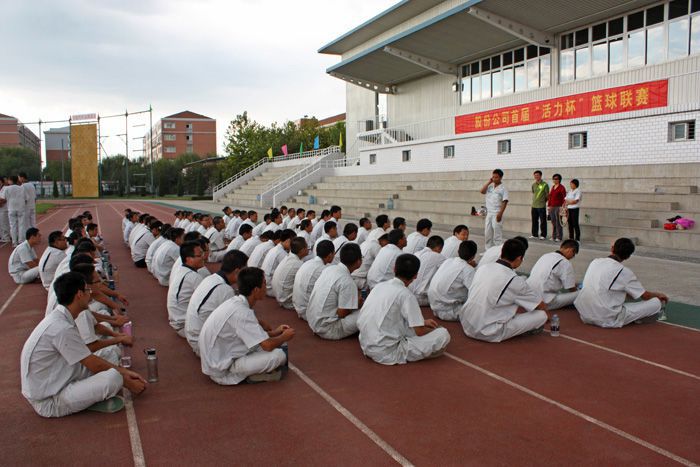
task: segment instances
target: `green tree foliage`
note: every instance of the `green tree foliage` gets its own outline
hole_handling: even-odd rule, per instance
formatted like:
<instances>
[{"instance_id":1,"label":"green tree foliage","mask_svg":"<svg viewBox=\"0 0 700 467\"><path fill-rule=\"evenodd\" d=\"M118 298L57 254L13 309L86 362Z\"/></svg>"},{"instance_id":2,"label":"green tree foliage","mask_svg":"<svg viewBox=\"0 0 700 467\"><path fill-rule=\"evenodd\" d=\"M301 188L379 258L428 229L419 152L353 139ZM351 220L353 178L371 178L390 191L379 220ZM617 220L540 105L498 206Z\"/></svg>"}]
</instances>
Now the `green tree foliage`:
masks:
<instances>
[{"instance_id":1,"label":"green tree foliage","mask_svg":"<svg viewBox=\"0 0 700 467\"><path fill-rule=\"evenodd\" d=\"M46 180L50 180L59 181L63 180L67 182L71 182L71 162L69 158L67 158L62 165L61 161L48 161L46 165L43 170L43 175ZM64 180L62 176L66 178Z\"/></svg>"},{"instance_id":2,"label":"green tree foliage","mask_svg":"<svg viewBox=\"0 0 700 467\"><path fill-rule=\"evenodd\" d=\"M29 149L22 147L4 147L0 149L0 174L5 176L16 175L20 172L26 172L30 180L36 181L40 179L41 173L41 161L39 156Z\"/></svg>"},{"instance_id":3,"label":"green tree foliage","mask_svg":"<svg viewBox=\"0 0 700 467\"><path fill-rule=\"evenodd\" d=\"M52 193L53 198L58 198L59 196L58 185L56 180L54 178L53 182Z\"/></svg>"}]
</instances>

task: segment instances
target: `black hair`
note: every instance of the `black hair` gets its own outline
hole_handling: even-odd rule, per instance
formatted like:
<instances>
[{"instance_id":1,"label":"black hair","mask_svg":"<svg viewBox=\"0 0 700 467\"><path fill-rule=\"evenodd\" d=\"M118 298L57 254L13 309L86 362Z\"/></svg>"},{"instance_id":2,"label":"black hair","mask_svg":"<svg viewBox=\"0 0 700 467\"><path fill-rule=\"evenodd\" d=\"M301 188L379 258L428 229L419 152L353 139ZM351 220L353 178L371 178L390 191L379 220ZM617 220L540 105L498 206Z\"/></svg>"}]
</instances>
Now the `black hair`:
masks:
<instances>
[{"instance_id":1,"label":"black hair","mask_svg":"<svg viewBox=\"0 0 700 467\"><path fill-rule=\"evenodd\" d=\"M453 230L453 234L456 235L465 230L469 231L469 227L463 224L459 224L461 225L457 225Z\"/></svg>"},{"instance_id":2,"label":"black hair","mask_svg":"<svg viewBox=\"0 0 700 467\"><path fill-rule=\"evenodd\" d=\"M570 239L563 241L560 246L562 249L572 248L577 255L579 251L579 244L576 240Z\"/></svg>"},{"instance_id":3,"label":"black hair","mask_svg":"<svg viewBox=\"0 0 700 467\"><path fill-rule=\"evenodd\" d=\"M194 241L198 240L201 236L201 234L197 231L190 231L192 232L187 232L184 237L184 242Z\"/></svg>"},{"instance_id":4,"label":"black hair","mask_svg":"<svg viewBox=\"0 0 700 467\"><path fill-rule=\"evenodd\" d=\"M246 233L252 233L253 228L254 227L249 224L245 223L247 224L242 224L239 228L239 232L238 232L241 236Z\"/></svg>"},{"instance_id":5,"label":"black hair","mask_svg":"<svg viewBox=\"0 0 700 467\"><path fill-rule=\"evenodd\" d=\"M89 284L91 283L95 270L94 264L89 264L83 263L85 264L81 264L75 265L71 272L77 273L82 275L86 283Z\"/></svg>"},{"instance_id":6,"label":"black hair","mask_svg":"<svg viewBox=\"0 0 700 467\"><path fill-rule=\"evenodd\" d=\"M521 236L517 236L512 238L515 240L519 241L524 244L525 250L526 252L529 247L529 243L527 239L525 237Z\"/></svg>"},{"instance_id":7,"label":"black hair","mask_svg":"<svg viewBox=\"0 0 700 467\"><path fill-rule=\"evenodd\" d=\"M382 214L377 216L375 220L376 222L377 227L383 228L385 224L389 222L389 218L386 214Z\"/></svg>"},{"instance_id":8,"label":"black hair","mask_svg":"<svg viewBox=\"0 0 700 467\"><path fill-rule=\"evenodd\" d=\"M555 179L559 179L560 181L562 180L562 176L558 173L555 173L552 178Z\"/></svg>"},{"instance_id":9,"label":"black hair","mask_svg":"<svg viewBox=\"0 0 700 467\"><path fill-rule=\"evenodd\" d=\"M299 227L300 230L305 230L310 224L311 226L311 221L308 219L304 219L300 222Z\"/></svg>"},{"instance_id":10,"label":"black hair","mask_svg":"<svg viewBox=\"0 0 700 467\"><path fill-rule=\"evenodd\" d=\"M57 301L60 305L67 306L73 302L78 291L85 291L86 286L86 282L82 274L71 272L67 272L57 278L54 282L53 286L57 299Z\"/></svg>"},{"instance_id":11,"label":"black hair","mask_svg":"<svg viewBox=\"0 0 700 467\"><path fill-rule=\"evenodd\" d=\"M226 253L223 258L220 270L224 273L227 274L239 269L246 267L248 259L248 256L244 253L237 250L231 250Z\"/></svg>"},{"instance_id":12,"label":"black hair","mask_svg":"<svg viewBox=\"0 0 700 467\"><path fill-rule=\"evenodd\" d=\"M285 230L278 231L280 236L280 242L283 242L287 240L292 239L296 237L296 233L293 230L289 229L283 229Z\"/></svg>"},{"instance_id":13,"label":"black hair","mask_svg":"<svg viewBox=\"0 0 700 467\"><path fill-rule=\"evenodd\" d=\"M26 230L25 237L26 240L29 240L30 238L35 236L39 234L39 229L38 229L34 227L30 227L30 228Z\"/></svg>"},{"instance_id":14,"label":"black hair","mask_svg":"<svg viewBox=\"0 0 700 467\"><path fill-rule=\"evenodd\" d=\"M86 239L87 241L82 242L78 242L72 254L74 256L81 253L94 253L97 249L94 243L90 239Z\"/></svg>"},{"instance_id":15,"label":"black hair","mask_svg":"<svg viewBox=\"0 0 700 467\"><path fill-rule=\"evenodd\" d=\"M536 170L532 173L535 174L537 174L542 175L542 171L540 170Z\"/></svg>"},{"instance_id":16,"label":"black hair","mask_svg":"<svg viewBox=\"0 0 700 467\"><path fill-rule=\"evenodd\" d=\"M19 171L18 176L23 178L28 179L26 172L20 172Z\"/></svg>"},{"instance_id":17,"label":"black hair","mask_svg":"<svg viewBox=\"0 0 700 467\"><path fill-rule=\"evenodd\" d=\"M329 255L335 253L335 248L333 243L329 240L321 240L316 246L316 255L321 258L325 258Z\"/></svg>"},{"instance_id":18,"label":"black hair","mask_svg":"<svg viewBox=\"0 0 700 467\"><path fill-rule=\"evenodd\" d=\"M432 223L429 219L425 218L421 219L417 222L416 230L419 232L425 229L432 229L433 224Z\"/></svg>"},{"instance_id":19,"label":"black hair","mask_svg":"<svg viewBox=\"0 0 700 467\"><path fill-rule=\"evenodd\" d=\"M504 173L501 169L496 169L491 173L499 175L501 177L503 177Z\"/></svg>"},{"instance_id":20,"label":"black hair","mask_svg":"<svg viewBox=\"0 0 700 467\"><path fill-rule=\"evenodd\" d=\"M307 245L306 240L302 237L295 237L291 240L290 247L290 251L293 253L298 255L303 249L307 247Z\"/></svg>"},{"instance_id":21,"label":"black hair","mask_svg":"<svg viewBox=\"0 0 700 467\"><path fill-rule=\"evenodd\" d=\"M393 221L393 228L395 229L399 229L402 225L406 226L406 222L405 218L401 217L396 217Z\"/></svg>"},{"instance_id":22,"label":"black hair","mask_svg":"<svg viewBox=\"0 0 700 467\"><path fill-rule=\"evenodd\" d=\"M263 232L259 235L260 240L271 240L275 238L275 234L274 232L270 230L267 230Z\"/></svg>"},{"instance_id":23,"label":"black hair","mask_svg":"<svg viewBox=\"0 0 700 467\"><path fill-rule=\"evenodd\" d=\"M635 249L635 244L631 239L622 237L618 239L614 242L613 249L613 254L617 256L621 260L627 260L634 253Z\"/></svg>"},{"instance_id":24,"label":"black hair","mask_svg":"<svg viewBox=\"0 0 700 467\"><path fill-rule=\"evenodd\" d=\"M427 244L427 248L432 249L436 248L437 247L443 247L444 245L444 241L442 237L437 235L433 235L428 239Z\"/></svg>"},{"instance_id":25,"label":"black hair","mask_svg":"<svg viewBox=\"0 0 700 467\"><path fill-rule=\"evenodd\" d=\"M358 261L362 259L362 254L359 244L347 242L340 249L340 262L346 266L349 267Z\"/></svg>"},{"instance_id":26,"label":"black hair","mask_svg":"<svg viewBox=\"0 0 700 467\"><path fill-rule=\"evenodd\" d=\"M49 234L48 239L48 244L51 245L55 244L56 242L63 234L61 231L54 231Z\"/></svg>"},{"instance_id":27,"label":"black hair","mask_svg":"<svg viewBox=\"0 0 700 467\"><path fill-rule=\"evenodd\" d=\"M309 210L306 212L307 216L310 214L316 215L314 214L316 214L315 210Z\"/></svg>"},{"instance_id":28,"label":"black hair","mask_svg":"<svg viewBox=\"0 0 700 467\"><path fill-rule=\"evenodd\" d=\"M183 265L186 263L186 258L191 257L195 257L195 248L202 248L199 241L185 241L180 247L180 255Z\"/></svg>"},{"instance_id":29,"label":"black hair","mask_svg":"<svg viewBox=\"0 0 700 467\"><path fill-rule=\"evenodd\" d=\"M371 221L366 217L364 217L359 220L359 225L360 227L364 227L365 224Z\"/></svg>"},{"instance_id":30,"label":"black hair","mask_svg":"<svg viewBox=\"0 0 700 467\"><path fill-rule=\"evenodd\" d=\"M271 215L269 213L265 213L263 217L263 221L266 222L271 220Z\"/></svg>"},{"instance_id":31,"label":"black hair","mask_svg":"<svg viewBox=\"0 0 700 467\"><path fill-rule=\"evenodd\" d=\"M98 228L98 225L94 223L89 223L86 227L86 231L88 231L93 230Z\"/></svg>"},{"instance_id":32,"label":"black hair","mask_svg":"<svg viewBox=\"0 0 700 467\"><path fill-rule=\"evenodd\" d=\"M232 208L228 207L230 206L225 206L222 210L223 213L225 213Z\"/></svg>"},{"instance_id":33,"label":"black hair","mask_svg":"<svg viewBox=\"0 0 700 467\"><path fill-rule=\"evenodd\" d=\"M503 245L501 251L501 259L504 259L508 261L513 261L520 257L524 256L526 249L525 245L520 241L516 239L508 239Z\"/></svg>"},{"instance_id":34,"label":"black hair","mask_svg":"<svg viewBox=\"0 0 700 467\"><path fill-rule=\"evenodd\" d=\"M248 217L252 217L253 215L257 215L257 212L254 210L249 210L247 214L248 214Z\"/></svg>"},{"instance_id":35,"label":"black hair","mask_svg":"<svg viewBox=\"0 0 700 467\"><path fill-rule=\"evenodd\" d=\"M71 245L75 245L79 239L83 238L78 231L74 231L69 235L68 239L68 243Z\"/></svg>"},{"instance_id":36,"label":"black hair","mask_svg":"<svg viewBox=\"0 0 700 467\"><path fill-rule=\"evenodd\" d=\"M330 216L330 211L326 209L324 209L321 213L321 218L327 217Z\"/></svg>"},{"instance_id":37,"label":"black hair","mask_svg":"<svg viewBox=\"0 0 700 467\"><path fill-rule=\"evenodd\" d=\"M389 242L389 234L386 234L386 233L382 235L377 239L378 243L385 242Z\"/></svg>"},{"instance_id":38,"label":"black hair","mask_svg":"<svg viewBox=\"0 0 700 467\"><path fill-rule=\"evenodd\" d=\"M473 259L476 254L477 250L477 245L474 241L468 240L460 243L458 250L458 256L465 261L469 261Z\"/></svg>"},{"instance_id":39,"label":"black hair","mask_svg":"<svg viewBox=\"0 0 700 467\"><path fill-rule=\"evenodd\" d=\"M344 237L348 237L354 233L357 233L359 229L357 225L353 223L349 223L344 226L343 233Z\"/></svg>"},{"instance_id":40,"label":"black hair","mask_svg":"<svg viewBox=\"0 0 700 467\"><path fill-rule=\"evenodd\" d=\"M254 267L245 267L238 273L237 284L239 293L244 296L247 297L251 295L254 289L262 287L264 280L264 273L262 269Z\"/></svg>"},{"instance_id":41,"label":"black hair","mask_svg":"<svg viewBox=\"0 0 700 467\"><path fill-rule=\"evenodd\" d=\"M69 271L79 264L89 264L94 265L94 258L88 254L82 253L76 254L78 255L73 255L69 261Z\"/></svg>"},{"instance_id":42,"label":"black hair","mask_svg":"<svg viewBox=\"0 0 700 467\"><path fill-rule=\"evenodd\" d=\"M330 214L332 215L338 212L342 211L342 209L340 206L334 205L330 207Z\"/></svg>"},{"instance_id":43,"label":"black hair","mask_svg":"<svg viewBox=\"0 0 700 467\"><path fill-rule=\"evenodd\" d=\"M420 268L420 261L414 254L401 254L396 259L394 271L397 278L407 280L411 280L415 278Z\"/></svg>"},{"instance_id":44,"label":"black hair","mask_svg":"<svg viewBox=\"0 0 700 467\"><path fill-rule=\"evenodd\" d=\"M163 227L163 223L162 222L158 220L154 220L149 225L149 230L158 229L160 232Z\"/></svg>"},{"instance_id":45,"label":"black hair","mask_svg":"<svg viewBox=\"0 0 700 467\"><path fill-rule=\"evenodd\" d=\"M224 220L222 216L214 216L212 219L213 224L215 225L220 222L222 222Z\"/></svg>"},{"instance_id":46,"label":"black hair","mask_svg":"<svg viewBox=\"0 0 700 467\"><path fill-rule=\"evenodd\" d=\"M395 229L388 233L388 240L389 244L398 245L399 241L405 237L405 233L401 230L399 229Z\"/></svg>"},{"instance_id":47,"label":"black hair","mask_svg":"<svg viewBox=\"0 0 700 467\"><path fill-rule=\"evenodd\" d=\"M178 238L182 236L184 233L184 229L175 227L168 230L167 235L168 233L167 238L172 241L174 241Z\"/></svg>"},{"instance_id":48,"label":"black hair","mask_svg":"<svg viewBox=\"0 0 700 467\"><path fill-rule=\"evenodd\" d=\"M571 180L570 183L574 184L577 188L580 186L580 183L578 179L575 178Z\"/></svg>"},{"instance_id":49,"label":"black hair","mask_svg":"<svg viewBox=\"0 0 700 467\"><path fill-rule=\"evenodd\" d=\"M325 233L329 233L330 231L331 230L335 228L337 231L337 225L335 222L331 221L327 221L324 225L323 228Z\"/></svg>"}]
</instances>

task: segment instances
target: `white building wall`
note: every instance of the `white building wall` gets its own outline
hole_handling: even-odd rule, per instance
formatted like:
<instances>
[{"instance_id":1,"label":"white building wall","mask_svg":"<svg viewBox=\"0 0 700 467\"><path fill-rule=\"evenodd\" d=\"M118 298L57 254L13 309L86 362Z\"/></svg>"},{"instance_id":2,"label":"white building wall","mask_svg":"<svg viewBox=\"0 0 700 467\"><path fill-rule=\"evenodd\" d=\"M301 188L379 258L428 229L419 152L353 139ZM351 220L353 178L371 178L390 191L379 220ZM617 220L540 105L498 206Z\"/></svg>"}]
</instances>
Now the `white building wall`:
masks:
<instances>
[{"instance_id":1,"label":"white building wall","mask_svg":"<svg viewBox=\"0 0 700 467\"><path fill-rule=\"evenodd\" d=\"M358 123L362 120L373 119L376 111L375 106L375 92L365 89L353 84L347 83L346 86L346 137L345 141L346 147L346 153L350 158L359 155L359 148L357 144Z\"/></svg>"}]
</instances>

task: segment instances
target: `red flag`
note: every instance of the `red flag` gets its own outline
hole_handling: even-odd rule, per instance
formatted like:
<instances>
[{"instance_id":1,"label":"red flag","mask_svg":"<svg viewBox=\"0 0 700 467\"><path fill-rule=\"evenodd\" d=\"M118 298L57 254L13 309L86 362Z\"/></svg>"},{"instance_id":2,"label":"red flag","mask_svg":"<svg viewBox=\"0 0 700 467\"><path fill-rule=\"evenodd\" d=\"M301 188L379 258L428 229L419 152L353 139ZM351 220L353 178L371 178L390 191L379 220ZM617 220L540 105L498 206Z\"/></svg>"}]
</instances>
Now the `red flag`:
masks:
<instances>
[{"instance_id":1,"label":"red flag","mask_svg":"<svg viewBox=\"0 0 700 467\"><path fill-rule=\"evenodd\" d=\"M282 146L281 149L284 155L287 156L288 154L288 149L287 144L286 144Z\"/></svg>"}]
</instances>

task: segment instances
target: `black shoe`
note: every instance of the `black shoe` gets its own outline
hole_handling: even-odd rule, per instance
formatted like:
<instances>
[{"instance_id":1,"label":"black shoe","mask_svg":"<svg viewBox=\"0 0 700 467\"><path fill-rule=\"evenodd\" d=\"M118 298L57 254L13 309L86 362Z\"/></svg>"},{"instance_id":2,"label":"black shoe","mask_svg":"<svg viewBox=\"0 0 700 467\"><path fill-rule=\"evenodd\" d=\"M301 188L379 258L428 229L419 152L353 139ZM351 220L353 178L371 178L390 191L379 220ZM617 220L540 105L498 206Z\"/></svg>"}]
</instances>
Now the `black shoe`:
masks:
<instances>
[{"instance_id":1,"label":"black shoe","mask_svg":"<svg viewBox=\"0 0 700 467\"><path fill-rule=\"evenodd\" d=\"M526 332L525 335L537 335L542 333L544 329L544 325L541 326L537 328Z\"/></svg>"}]
</instances>

